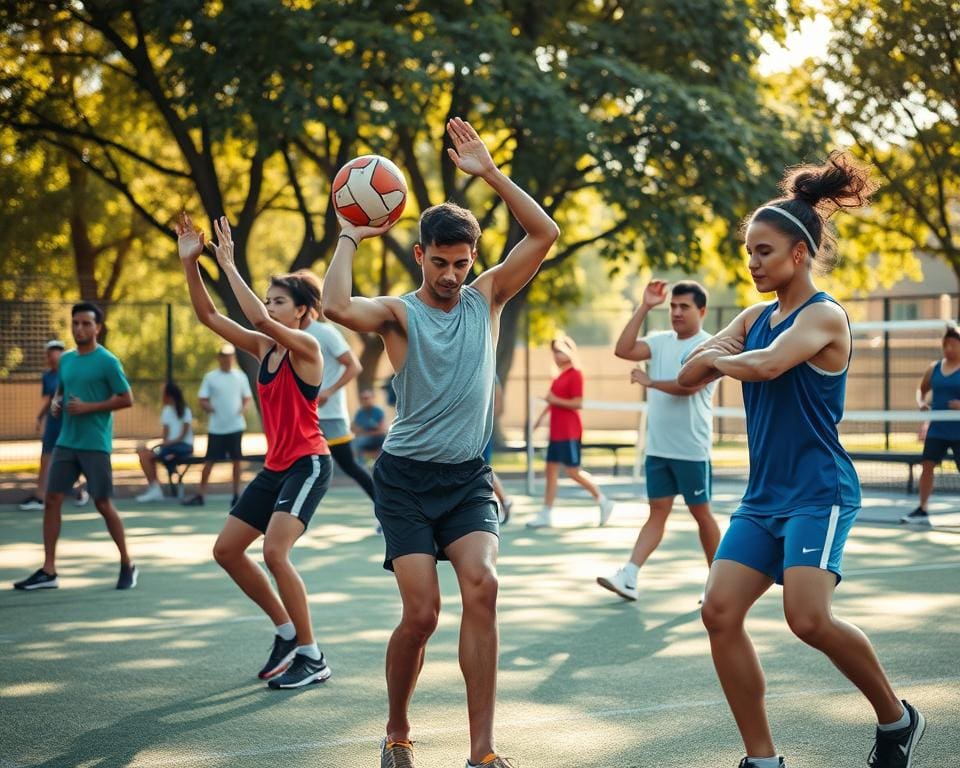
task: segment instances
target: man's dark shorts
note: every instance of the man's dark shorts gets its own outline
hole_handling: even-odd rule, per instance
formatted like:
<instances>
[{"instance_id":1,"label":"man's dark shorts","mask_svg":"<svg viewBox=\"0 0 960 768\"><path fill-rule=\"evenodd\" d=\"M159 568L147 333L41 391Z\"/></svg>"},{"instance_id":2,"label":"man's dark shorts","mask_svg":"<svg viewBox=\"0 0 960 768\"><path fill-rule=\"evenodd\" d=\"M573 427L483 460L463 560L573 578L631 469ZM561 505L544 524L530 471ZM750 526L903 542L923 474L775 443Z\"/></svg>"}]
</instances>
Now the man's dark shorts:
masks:
<instances>
[{"instance_id":1,"label":"man's dark shorts","mask_svg":"<svg viewBox=\"0 0 960 768\"><path fill-rule=\"evenodd\" d=\"M952 451L953 458L960 472L960 441L927 436L924 442L922 456L923 460L933 461L938 464L946 457L948 450Z\"/></svg>"},{"instance_id":2,"label":"man's dark shorts","mask_svg":"<svg viewBox=\"0 0 960 768\"><path fill-rule=\"evenodd\" d=\"M392 562L395 558L410 554L427 554L439 559L449 559L443 550L462 536L477 531L486 531L499 537L499 520L490 467L480 458L457 464L418 461L383 452L374 466L375 512L382 527L386 548L384 568L393 570Z\"/></svg>"},{"instance_id":3,"label":"man's dark shorts","mask_svg":"<svg viewBox=\"0 0 960 768\"><path fill-rule=\"evenodd\" d=\"M249 484L229 513L265 534L270 520L274 513L287 513L299 519L306 528L328 488L332 472L331 456L327 455L309 455L300 458L284 471L262 469Z\"/></svg>"},{"instance_id":4,"label":"man's dark shorts","mask_svg":"<svg viewBox=\"0 0 960 768\"><path fill-rule=\"evenodd\" d=\"M216 461L230 459L238 460L242 459L242 453L241 446L243 430L225 434L209 434L205 460L210 461Z\"/></svg>"},{"instance_id":5,"label":"man's dark shorts","mask_svg":"<svg viewBox=\"0 0 960 768\"><path fill-rule=\"evenodd\" d=\"M74 485L81 474L86 478L89 494L95 500L111 498L113 494L112 469L110 454L102 451L80 450L57 446L53 451L47 485L50 492L67 494L71 492Z\"/></svg>"}]
</instances>

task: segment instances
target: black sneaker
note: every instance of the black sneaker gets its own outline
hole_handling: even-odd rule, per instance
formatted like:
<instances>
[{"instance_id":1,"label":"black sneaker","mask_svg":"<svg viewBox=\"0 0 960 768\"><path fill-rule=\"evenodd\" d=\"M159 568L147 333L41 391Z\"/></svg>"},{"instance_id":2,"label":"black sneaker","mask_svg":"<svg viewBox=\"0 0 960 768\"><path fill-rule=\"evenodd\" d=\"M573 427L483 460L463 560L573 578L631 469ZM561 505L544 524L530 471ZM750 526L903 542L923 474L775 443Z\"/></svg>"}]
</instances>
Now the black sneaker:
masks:
<instances>
[{"instance_id":1,"label":"black sneaker","mask_svg":"<svg viewBox=\"0 0 960 768\"><path fill-rule=\"evenodd\" d=\"M748 758L749 757L744 757L739 764L738 768L756 768L756 763ZM783 757L779 756L778 768L787 768Z\"/></svg>"},{"instance_id":2,"label":"black sneaker","mask_svg":"<svg viewBox=\"0 0 960 768\"><path fill-rule=\"evenodd\" d=\"M267 680L280 674L288 668L294 657L297 644L296 638L289 640L285 640L278 635L275 635L273 646L269 657L265 665L258 674L259 679Z\"/></svg>"},{"instance_id":3,"label":"black sneaker","mask_svg":"<svg viewBox=\"0 0 960 768\"><path fill-rule=\"evenodd\" d=\"M203 495L197 494L189 499L182 502L182 506L204 506L205 503Z\"/></svg>"},{"instance_id":4,"label":"black sneaker","mask_svg":"<svg viewBox=\"0 0 960 768\"><path fill-rule=\"evenodd\" d=\"M901 517L900 520L901 523L929 523L929 519L927 511L922 507L919 506L908 514Z\"/></svg>"},{"instance_id":5,"label":"black sneaker","mask_svg":"<svg viewBox=\"0 0 960 768\"><path fill-rule=\"evenodd\" d=\"M57 573L51 574L46 572L41 568L36 571L28 577L20 581L14 583L14 588L20 590L54 589L59 587Z\"/></svg>"},{"instance_id":6,"label":"black sneaker","mask_svg":"<svg viewBox=\"0 0 960 768\"><path fill-rule=\"evenodd\" d=\"M120 572L116 587L117 590L125 590L134 588L137 584L138 576L138 569L136 565L125 566L121 564Z\"/></svg>"},{"instance_id":7,"label":"black sneaker","mask_svg":"<svg viewBox=\"0 0 960 768\"><path fill-rule=\"evenodd\" d=\"M910 724L905 728L895 731L883 731L877 728L875 745L868 758L868 768L911 768L913 751L923 735L925 727L925 720L921 713L904 700L903 705L910 717Z\"/></svg>"},{"instance_id":8,"label":"black sneaker","mask_svg":"<svg viewBox=\"0 0 960 768\"><path fill-rule=\"evenodd\" d=\"M268 681L268 686L275 689L287 689L303 687L310 684L323 682L331 676L331 671L325 662L323 654L317 661L303 654L295 654L293 661L283 674Z\"/></svg>"},{"instance_id":9,"label":"black sneaker","mask_svg":"<svg viewBox=\"0 0 960 768\"><path fill-rule=\"evenodd\" d=\"M44 508L44 501L35 495L31 495L18 504L18 509L22 511L42 511Z\"/></svg>"}]
</instances>

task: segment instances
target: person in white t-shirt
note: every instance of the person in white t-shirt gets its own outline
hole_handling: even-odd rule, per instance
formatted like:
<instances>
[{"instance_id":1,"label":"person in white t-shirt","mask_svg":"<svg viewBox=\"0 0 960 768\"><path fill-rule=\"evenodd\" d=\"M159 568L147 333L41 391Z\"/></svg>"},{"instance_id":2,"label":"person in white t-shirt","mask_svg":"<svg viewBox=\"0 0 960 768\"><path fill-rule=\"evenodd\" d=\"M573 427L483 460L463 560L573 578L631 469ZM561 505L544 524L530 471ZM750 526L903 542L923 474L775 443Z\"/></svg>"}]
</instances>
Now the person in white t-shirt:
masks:
<instances>
[{"instance_id":1,"label":"person in white t-shirt","mask_svg":"<svg viewBox=\"0 0 960 768\"><path fill-rule=\"evenodd\" d=\"M666 301L668 282L654 278L645 289L643 299L619 337L615 351L617 357L638 362L649 361L646 370L635 368L630 380L647 388L648 402L645 459L645 478L650 510L627 563L610 577L597 577L598 584L628 600L636 600L638 571L662 540L666 522L678 493L682 495L699 528L699 537L709 566L720 542L720 531L710 507L711 485L712 401L716 381L697 387L681 387L676 380L685 356L712 336L701 328L707 305L707 292L698 282L686 281L675 283L670 294L670 317L673 330L639 338L640 329L649 311Z\"/></svg>"},{"instance_id":2,"label":"person in white t-shirt","mask_svg":"<svg viewBox=\"0 0 960 768\"><path fill-rule=\"evenodd\" d=\"M157 477L157 463L162 462L169 467L175 467L176 460L192 454L194 437L192 426L193 415L190 408L186 405L181 389L174 382L166 382L163 393L163 405L160 416L162 431L161 443L151 448L144 443L138 444L137 451L141 466L148 483L147 490L135 498L139 502L161 501L164 497L163 491Z\"/></svg>"},{"instance_id":3,"label":"person in white t-shirt","mask_svg":"<svg viewBox=\"0 0 960 768\"><path fill-rule=\"evenodd\" d=\"M232 492L231 507L238 501L241 475L242 437L246 427L245 412L252 401L252 393L246 374L234 367L235 349L232 344L224 344L218 352L218 368L204 375L198 394L200 407L209 414L208 429L208 443L198 493L183 503L187 506L200 506L204 504L210 474L215 461L232 459Z\"/></svg>"},{"instance_id":4,"label":"person in white t-shirt","mask_svg":"<svg viewBox=\"0 0 960 768\"><path fill-rule=\"evenodd\" d=\"M351 424L344 387L358 376L363 370L359 360L340 331L332 323L316 318L304 329L318 340L322 352L324 367L319 399L318 416L321 429L337 466L360 486L372 501L374 497L373 481L369 473L357 460L351 442L355 436L350 428Z\"/></svg>"}]
</instances>

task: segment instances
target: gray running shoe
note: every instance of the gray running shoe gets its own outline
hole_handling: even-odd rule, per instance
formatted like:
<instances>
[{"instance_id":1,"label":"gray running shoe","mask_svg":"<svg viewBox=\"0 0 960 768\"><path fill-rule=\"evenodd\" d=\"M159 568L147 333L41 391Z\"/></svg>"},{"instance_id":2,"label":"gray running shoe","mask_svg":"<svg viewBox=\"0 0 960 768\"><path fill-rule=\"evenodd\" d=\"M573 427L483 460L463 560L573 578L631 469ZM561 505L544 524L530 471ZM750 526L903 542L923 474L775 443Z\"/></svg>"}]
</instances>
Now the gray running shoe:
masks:
<instances>
[{"instance_id":1,"label":"gray running shoe","mask_svg":"<svg viewBox=\"0 0 960 768\"><path fill-rule=\"evenodd\" d=\"M414 759L413 755L412 742L404 740L389 743L385 737L381 743L381 759L380 768L414 768Z\"/></svg>"}]
</instances>

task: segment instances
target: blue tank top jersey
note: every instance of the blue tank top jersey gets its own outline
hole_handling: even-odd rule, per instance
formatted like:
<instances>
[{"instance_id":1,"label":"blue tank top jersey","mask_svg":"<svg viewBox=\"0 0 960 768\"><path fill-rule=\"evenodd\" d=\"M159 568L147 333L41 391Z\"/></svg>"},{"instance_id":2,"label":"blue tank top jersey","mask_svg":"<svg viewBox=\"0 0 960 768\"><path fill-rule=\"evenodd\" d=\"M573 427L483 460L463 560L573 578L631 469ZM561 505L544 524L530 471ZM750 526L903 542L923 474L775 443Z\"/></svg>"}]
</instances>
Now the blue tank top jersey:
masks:
<instances>
[{"instance_id":1,"label":"blue tank top jersey","mask_svg":"<svg viewBox=\"0 0 960 768\"><path fill-rule=\"evenodd\" d=\"M748 485L740 507L747 513L761 515L783 514L804 507L821 507L827 515L832 505L860 507L861 503L860 484L855 468L839 439L837 426L843 414L848 365L839 373L823 372L807 362L798 365L773 380L742 383L748 437L750 470ZM791 327L802 310L811 304L828 301L840 305L826 293L820 291L772 329L769 321L778 304L774 301L763 310L747 334L743 351L765 349Z\"/></svg>"},{"instance_id":2,"label":"blue tank top jersey","mask_svg":"<svg viewBox=\"0 0 960 768\"><path fill-rule=\"evenodd\" d=\"M942 360L935 365L930 381L932 394L931 410L949 410L949 401L954 400L960 400L960 369L946 377L942 371ZM934 420L930 422L927 434L928 437L953 441L960 441L960 422L942 421Z\"/></svg>"}]
</instances>

